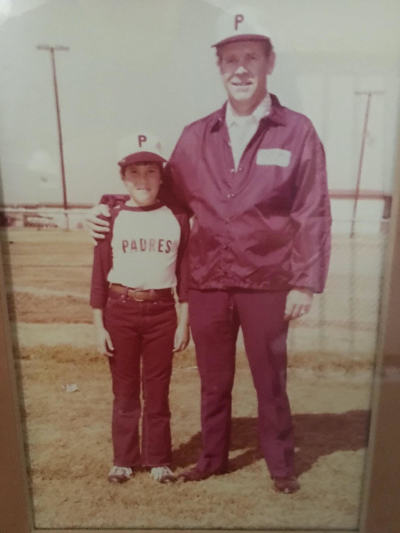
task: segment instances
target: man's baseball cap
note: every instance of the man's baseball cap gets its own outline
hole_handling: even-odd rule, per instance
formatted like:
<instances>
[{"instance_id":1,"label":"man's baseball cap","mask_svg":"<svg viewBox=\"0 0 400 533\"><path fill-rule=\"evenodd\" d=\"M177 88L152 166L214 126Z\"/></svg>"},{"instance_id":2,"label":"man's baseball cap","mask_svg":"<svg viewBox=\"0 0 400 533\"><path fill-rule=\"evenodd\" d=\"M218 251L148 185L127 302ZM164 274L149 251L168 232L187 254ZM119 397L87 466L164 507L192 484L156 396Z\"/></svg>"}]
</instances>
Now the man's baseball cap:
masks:
<instances>
[{"instance_id":1,"label":"man's baseball cap","mask_svg":"<svg viewBox=\"0 0 400 533\"><path fill-rule=\"evenodd\" d=\"M131 164L143 162L166 163L166 159L162 155L162 149L161 144L158 138L149 132L142 132L120 140L118 148L119 153L129 153L117 162L121 169L122 169Z\"/></svg>"},{"instance_id":2,"label":"man's baseball cap","mask_svg":"<svg viewBox=\"0 0 400 533\"><path fill-rule=\"evenodd\" d=\"M234 42L251 40L254 41L266 41L271 40L271 35L269 31L264 28L260 27L258 23L254 20L255 16L248 13L243 10L234 12L232 11L224 13L217 21L217 41L211 47L219 47Z\"/></svg>"}]
</instances>

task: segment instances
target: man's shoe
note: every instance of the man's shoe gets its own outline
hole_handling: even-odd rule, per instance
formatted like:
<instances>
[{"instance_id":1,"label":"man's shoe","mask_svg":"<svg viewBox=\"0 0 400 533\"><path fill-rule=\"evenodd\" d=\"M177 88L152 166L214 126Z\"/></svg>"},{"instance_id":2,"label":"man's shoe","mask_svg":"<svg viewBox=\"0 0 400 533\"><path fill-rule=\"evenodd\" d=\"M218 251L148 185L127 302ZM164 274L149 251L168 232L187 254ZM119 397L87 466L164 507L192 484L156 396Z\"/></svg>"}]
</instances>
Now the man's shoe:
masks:
<instances>
[{"instance_id":1,"label":"man's shoe","mask_svg":"<svg viewBox=\"0 0 400 533\"><path fill-rule=\"evenodd\" d=\"M150 472L150 476L155 480L161 483L166 483L175 482L177 479L175 475L173 473L168 466L161 466L157 467L152 467Z\"/></svg>"},{"instance_id":2,"label":"man's shoe","mask_svg":"<svg viewBox=\"0 0 400 533\"><path fill-rule=\"evenodd\" d=\"M110 470L108 476L108 481L112 483L123 483L127 481L133 477L133 472L132 468L128 467L113 466Z\"/></svg>"},{"instance_id":3,"label":"man's shoe","mask_svg":"<svg viewBox=\"0 0 400 533\"><path fill-rule=\"evenodd\" d=\"M182 479L184 481L182 482L200 481L204 480L214 475L220 475L226 473L226 469L220 469L216 471L201 471L194 467L194 468L186 470L179 474L178 479Z\"/></svg>"},{"instance_id":4,"label":"man's shoe","mask_svg":"<svg viewBox=\"0 0 400 533\"><path fill-rule=\"evenodd\" d=\"M293 477L274 478L274 490L277 492L281 492L287 494L293 493L299 490L300 486L295 476L291 476Z\"/></svg>"}]
</instances>

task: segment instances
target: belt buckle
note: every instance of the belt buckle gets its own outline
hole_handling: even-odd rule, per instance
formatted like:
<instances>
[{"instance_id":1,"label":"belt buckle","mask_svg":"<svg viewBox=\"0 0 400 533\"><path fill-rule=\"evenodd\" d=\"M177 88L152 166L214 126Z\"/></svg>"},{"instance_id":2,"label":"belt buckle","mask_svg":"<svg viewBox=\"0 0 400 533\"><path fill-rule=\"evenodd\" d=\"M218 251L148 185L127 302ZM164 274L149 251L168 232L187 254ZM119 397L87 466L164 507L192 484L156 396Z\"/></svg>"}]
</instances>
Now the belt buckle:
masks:
<instances>
[{"instance_id":1,"label":"belt buckle","mask_svg":"<svg viewBox=\"0 0 400 533\"><path fill-rule=\"evenodd\" d=\"M129 289L128 293L131 294L132 297L135 301L140 302L144 302L145 300L146 299L138 298L136 295L137 292L143 292L143 290L141 289Z\"/></svg>"}]
</instances>

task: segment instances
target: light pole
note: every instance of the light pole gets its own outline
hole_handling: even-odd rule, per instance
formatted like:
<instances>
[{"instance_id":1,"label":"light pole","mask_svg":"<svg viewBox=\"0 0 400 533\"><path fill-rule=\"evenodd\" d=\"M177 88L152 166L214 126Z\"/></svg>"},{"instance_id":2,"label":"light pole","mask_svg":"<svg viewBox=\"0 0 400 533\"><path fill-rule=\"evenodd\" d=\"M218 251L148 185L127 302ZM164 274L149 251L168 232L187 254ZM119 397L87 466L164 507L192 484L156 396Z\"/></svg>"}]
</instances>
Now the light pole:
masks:
<instances>
[{"instance_id":1,"label":"light pole","mask_svg":"<svg viewBox=\"0 0 400 533\"><path fill-rule=\"evenodd\" d=\"M360 192L360 188L363 165L364 155L368 129L369 116L372 97L374 95L383 94L383 91L378 90L374 91L370 90L371 91L356 91L355 94L358 95L363 95L367 96L367 100L363 127L361 144L356 182L355 195L353 206L353 210L351 224L350 238L353 238L355 231L356 217L358 201Z\"/></svg>"},{"instance_id":2,"label":"light pole","mask_svg":"<svg viewBox=\"0 0 400 533\"><path fill-rule=\"evenodd\" d=\"M58 136L59 143L60 161L62 182L63 202L63 207L66 220L66 229L69 230L69 221L67 211L68 207L67 196L65 172L63 148L62 130L61 123L60 109L58 93L58 89L56 72L55 55L55 51L68 51L69 47L60 45L52 46L45 44L37 45L37 49L42 50L49 51L51 56L52 69L55 100L57 120Z\"/></svg>"}]
</instances>

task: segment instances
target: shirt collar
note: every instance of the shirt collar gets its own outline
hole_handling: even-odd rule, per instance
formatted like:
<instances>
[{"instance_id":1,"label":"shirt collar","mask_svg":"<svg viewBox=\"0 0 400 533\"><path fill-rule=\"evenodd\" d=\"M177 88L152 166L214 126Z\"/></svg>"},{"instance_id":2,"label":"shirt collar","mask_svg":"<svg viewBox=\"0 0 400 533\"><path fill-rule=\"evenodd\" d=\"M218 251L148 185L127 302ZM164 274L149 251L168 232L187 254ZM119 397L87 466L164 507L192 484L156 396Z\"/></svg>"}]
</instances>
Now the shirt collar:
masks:
<instances>
[{"instance_id":1,"label":"shirt collar","mask_svg":"<svg viewBox=\"0 0 400 533\"><path fill-rule=\"evenodd\" d=\"M252 121L258 124L260 120L269 114L271 106L271 97L268 92L263 99L254 110L251 115L241 116L236 114L232 106L229 101L227 102L225 119L227 124L228 128L232 125L242 122Z\"/></svg>"}]
</instances>

